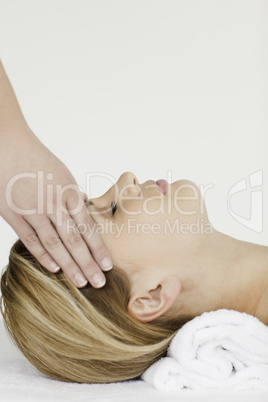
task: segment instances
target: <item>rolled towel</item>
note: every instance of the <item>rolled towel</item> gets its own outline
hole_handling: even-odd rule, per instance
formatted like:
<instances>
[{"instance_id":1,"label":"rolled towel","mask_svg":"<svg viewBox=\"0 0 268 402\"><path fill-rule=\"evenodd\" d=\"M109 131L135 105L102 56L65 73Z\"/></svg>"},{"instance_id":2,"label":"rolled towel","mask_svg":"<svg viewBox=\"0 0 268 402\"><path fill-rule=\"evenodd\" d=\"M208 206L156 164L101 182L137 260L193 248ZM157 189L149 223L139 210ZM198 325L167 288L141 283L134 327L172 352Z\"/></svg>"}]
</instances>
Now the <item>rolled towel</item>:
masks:
<instances>
[{"instance_id":1,"label":"rolled towel","mask_svg":"<svg viewBox=\"0 0 268 402\"><path fill-rule=\"evenodd\" d=\"M202 314L185 324L176 334L168 347L167 356L162 358L147 369L142 376L142 379L160 390L176 391L186 389L196 390L207 389L228 389L240 391L249 390L268 390L268 327L255 317L248 314L235 311L223 309Z\"/></svg>"}]
</instances>

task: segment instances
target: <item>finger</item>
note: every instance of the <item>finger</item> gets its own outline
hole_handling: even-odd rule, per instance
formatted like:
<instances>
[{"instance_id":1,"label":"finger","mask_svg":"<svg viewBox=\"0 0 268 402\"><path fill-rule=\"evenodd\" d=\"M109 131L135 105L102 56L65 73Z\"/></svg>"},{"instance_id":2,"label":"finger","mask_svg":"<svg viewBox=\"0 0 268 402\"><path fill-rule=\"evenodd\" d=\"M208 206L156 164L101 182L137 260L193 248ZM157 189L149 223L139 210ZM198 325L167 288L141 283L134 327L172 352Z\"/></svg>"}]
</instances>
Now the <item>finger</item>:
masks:
<instances>
[{"instance_id":1,"label":"finger","mask_svg":"<svg viewBox=\"0 0 268 402\"><path fill-rule=\"evenodd\" d=\"M112 259L109 251L107 247L101 237L96 230L96 225L94 221L90 215L88 210L85 205L81 211L74 215L72 217L82 236L95 260L101 268L105 271L112 269L113 265Z\"/></svg>"},{"instance_id":2,"label":"finger","mask_svg":"<svg viewBox=\"0 0 268 402\"><path fill-rule=\"evenodd\" d=\"M60 226L56 226L58 234L72 257L76 262L81 269L84 275L91 284L93 286L98 288L104 286L106 280L104 275L100 269L98 265L92 256L88 248L75 223L71 217L63 213L62 218L62 223Z\"/></svg>"},{"instance_id":3,"label":"finger","mask_svg":"<svg viewBox=\"0 0 268 402\"><path fill-rule=\"evenodd\" d=\"M88 197L84 192L80 191L80 193L84 202L86 202L88 199Z\"/></svg>"},{"instance_id":4,"label":"finger","mask_svg":"<svg viewBox=\"0 0 268 402\"><path fill-rule=\"evenodd\" d=\"M36 232L28 222L21 217L19 217L13 222L12 226L15 231L25 246L29 251L39 262L42 266L51 272L54 273L58 272L60 269L59 265L54 261L50 254L46 251L39 238Z\"/></svg>"},{"instance_id":5,"label":"finger","mask_svg":"<svg viewBox=\"0 0 268 402\"><path fill-rule=\"evenodd\" d=\"M46 251L61 268L73 284L78 287L82 287L87 284L87 280L83 274L80 268L73 259L63 243L57 231L55 230L50 221L49 218L43 215L26 216L30 221L31 226L33 227L43 246Z\"/></svg>"}]
</instances>

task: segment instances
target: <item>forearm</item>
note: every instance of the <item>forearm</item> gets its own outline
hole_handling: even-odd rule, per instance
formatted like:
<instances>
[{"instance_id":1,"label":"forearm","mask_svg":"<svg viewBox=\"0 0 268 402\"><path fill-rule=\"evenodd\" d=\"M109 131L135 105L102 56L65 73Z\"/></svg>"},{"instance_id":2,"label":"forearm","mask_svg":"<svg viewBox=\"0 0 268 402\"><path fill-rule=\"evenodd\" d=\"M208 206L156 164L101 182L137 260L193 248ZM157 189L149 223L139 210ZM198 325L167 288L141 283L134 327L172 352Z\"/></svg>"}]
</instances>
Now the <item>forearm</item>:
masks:
<instances>
[{"instance_id":1,"label":"forearm","mask_svg":"<svg viewBox=\"0 0 268 402\"><path fill-rule=\"evenodd\" d=\"M17 100L13 89L10 83L6 73L0 59L0 143L4 137L6 142L8 136L19 135L16 133L26 132L24 133L30 132L29 128L25 120Z\"/></svg>"}]
</instances>

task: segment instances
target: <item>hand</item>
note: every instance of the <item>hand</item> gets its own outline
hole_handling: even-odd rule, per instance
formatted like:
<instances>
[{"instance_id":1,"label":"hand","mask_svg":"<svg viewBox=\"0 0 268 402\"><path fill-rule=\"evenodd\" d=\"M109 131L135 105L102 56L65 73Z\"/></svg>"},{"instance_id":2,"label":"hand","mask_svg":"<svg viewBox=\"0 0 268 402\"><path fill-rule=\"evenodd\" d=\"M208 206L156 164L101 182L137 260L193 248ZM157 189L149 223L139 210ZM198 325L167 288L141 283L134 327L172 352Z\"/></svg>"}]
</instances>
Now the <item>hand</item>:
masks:
<instances>
[{"instance_id":1,"label":"hand","mask_svg":"<svg viewBox=\"0 0 268 402\"><path fill-rule=\"evenodd\" d=\"M84 203L86 198L81 193L73 177L64 164L39 141L29 128L23 128L21 132L6 133L1 138L1 147L5 149L5 154L0 156L0 212L2 216L11 226L34 257L47 269L52 272L56 272L61 268L76 287L84 287L88 281L95 287L102 287L105 283L105 277L100 267L104 270L109 270L112 266L112 260L109 252L99 235L94 230L94 223Z\"/></svg>"}]
</instances>

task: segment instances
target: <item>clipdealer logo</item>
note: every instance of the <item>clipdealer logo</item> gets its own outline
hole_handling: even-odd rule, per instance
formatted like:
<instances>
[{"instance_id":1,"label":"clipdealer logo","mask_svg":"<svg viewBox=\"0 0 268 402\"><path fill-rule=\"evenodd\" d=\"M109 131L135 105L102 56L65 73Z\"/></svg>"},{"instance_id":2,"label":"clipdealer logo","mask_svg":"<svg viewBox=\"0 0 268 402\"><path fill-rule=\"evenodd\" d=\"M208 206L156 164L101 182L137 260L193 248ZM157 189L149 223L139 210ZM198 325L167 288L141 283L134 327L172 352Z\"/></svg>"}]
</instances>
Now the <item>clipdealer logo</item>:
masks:
<instances>
[{"instance_id":1,"label":"clipdealer logo","mask_svg":"<svg viewBox=\"0 0 268 402\"><path fill-rule=\"evenodd\" d=\"M133 218L119 224L105 220L105 222L96 222L90 226L85 223L81 223L76 226L72 220L67 220L67 232L73 231L85 235L89 239L94 233L107 235L112 234L117 240L123 232L129 235L149 235L174 234L178 235L183 234L183 235L194 234L212 234L214 229L211 223L199 218L193 222L182 222L178 219L173 220L165 219L163 224L156 222L153 223L149 222L140 222Z\"/></svg>"},{"instance_id":2,"label":"clipdealer logo","mask_svg":"<svg viewBox=\"0 0 268 402\"><path fill-rule=\"evenodd\" d=\"M243 178L234 184L231 188L228 193L227 200L228 210L231 216L238 222L244 226L256 232L260 233L263 228L263 170L259 170L249 175L249 178ZM240 192L244 192L245 197L249 197L250 201L250 209L249 218L244 217L237 212L233 210L231 204L231 200L234 196Z\"/></svg>"}]
</instances>

